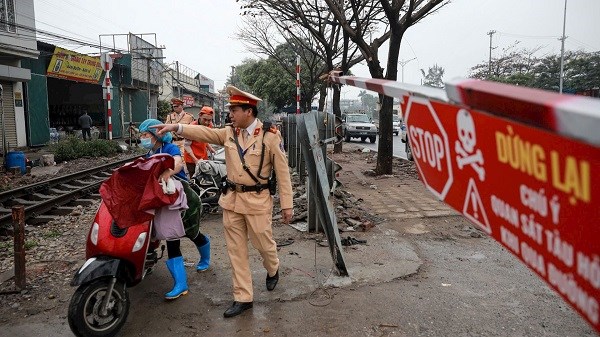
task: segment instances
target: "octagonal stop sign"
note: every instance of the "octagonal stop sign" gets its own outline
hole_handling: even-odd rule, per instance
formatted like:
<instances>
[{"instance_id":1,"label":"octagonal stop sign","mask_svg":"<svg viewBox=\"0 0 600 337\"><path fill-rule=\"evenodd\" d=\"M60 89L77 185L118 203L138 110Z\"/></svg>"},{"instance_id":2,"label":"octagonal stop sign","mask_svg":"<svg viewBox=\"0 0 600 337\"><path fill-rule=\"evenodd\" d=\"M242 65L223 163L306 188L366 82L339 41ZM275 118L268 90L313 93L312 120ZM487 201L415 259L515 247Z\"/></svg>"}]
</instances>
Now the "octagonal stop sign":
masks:
<instances>
[{"instance_id":1,"label":"octagonal stop sign","mask_svg":"<svg viewBox=\"0 0 600 337\"><path fill-rule=\"evenodd\" d=\"M406 111L406 115L407 135L414 159L422 179L427 188L441 200L444 200L452 184L453 180L452 167L450 158L449 143L447 134L435 111L429 101L425 99L411 96L408 101Z\"/></svg>"}]
</instances>

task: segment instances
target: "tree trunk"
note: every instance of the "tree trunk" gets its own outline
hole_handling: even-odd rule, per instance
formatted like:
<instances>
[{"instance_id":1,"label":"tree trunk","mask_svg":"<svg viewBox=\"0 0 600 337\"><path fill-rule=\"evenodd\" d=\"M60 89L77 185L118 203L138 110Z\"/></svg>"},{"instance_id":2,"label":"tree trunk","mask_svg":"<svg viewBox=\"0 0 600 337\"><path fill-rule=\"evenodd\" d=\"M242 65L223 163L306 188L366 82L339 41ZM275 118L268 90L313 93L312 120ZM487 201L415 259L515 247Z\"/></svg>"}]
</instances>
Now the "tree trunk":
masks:
<instances>
[{"instance_id":1,"label":"tree trunk","mask_svg":"<svg viewBox=\"0 0 600 337\"><path fill-rule=\"evenodd\" d=\"M322 85L321 86L319 92L318 111L324 111L325 105L326 96L327 92L326 90L327 88L325 84L324 84Z\"/></svg>"},{"instance_id":2,"label":"tree trunk","mask_svg":"<svg viewBox=\"0 0 600 337\"><path fill-rule=\"evenodd\" d=\"M384 96L379 115L379 134L378 151L376 171L377 175L392 174L393 152L393 103L394 97ZM387 72L385 79L397 81L397 64L401 41L403 32L393 34L390 38L389 43L387 67Z\"/></svg>"},{"instance_id":3,"label":"tree trunk","mask_svg":"<svg viewBox=\"0 0 600 337\"><path fill-rule=\"evenodd\" d=\"M340 92L341 94L340 86L334 83L333 88L332 107L334 115L339 118L341 119L340 98ZM343 141L338 143L334 144L334 153L341 153L342 151L343 145Z\"/></svg>"},{"instance_id":4,"label":"tree trunk","mask_svg":"<svg viewBox=\"0 0 600 337\"><path fill-rule=\"evenodd\" d=\"M393 145L393 129L392 125L393 121L392 117L393 107L393 98L388 96L383 96L383 102L379 114L379 128L378 151L376 171L377 175L388 174L392 174Z\"/></svg>"}]
</instances>

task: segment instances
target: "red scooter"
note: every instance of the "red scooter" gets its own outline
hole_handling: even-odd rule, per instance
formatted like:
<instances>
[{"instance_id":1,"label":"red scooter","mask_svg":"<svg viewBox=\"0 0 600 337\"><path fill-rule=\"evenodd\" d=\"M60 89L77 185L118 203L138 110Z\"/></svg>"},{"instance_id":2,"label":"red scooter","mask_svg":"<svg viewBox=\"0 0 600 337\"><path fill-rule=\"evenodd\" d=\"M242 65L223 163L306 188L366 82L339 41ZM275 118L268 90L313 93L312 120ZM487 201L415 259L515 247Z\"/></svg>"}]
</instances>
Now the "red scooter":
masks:
<instances>
[{"instance_id":1,"label":"red scooter","mask_svg":"<svg viewBox=\"0 0 600 337\"><path fill-rule=\"evenodd\" d=\"M117 334L126 321L128 315L130 303L127 291L127 287L135 286L151 273L153 267L163 255L165 246L161 246L160 257L157 252L160 241L151 239L152 227L152 221L146 221L123 229L118 226L111 216L104 202L102 202L96 214L94 222L87 237L86 250L86 256L87 260L74 276L71 285L78 287L73 295L69 306L68 315L69 326L76 336L113 336Z\"/></svg>"}]
</instances>

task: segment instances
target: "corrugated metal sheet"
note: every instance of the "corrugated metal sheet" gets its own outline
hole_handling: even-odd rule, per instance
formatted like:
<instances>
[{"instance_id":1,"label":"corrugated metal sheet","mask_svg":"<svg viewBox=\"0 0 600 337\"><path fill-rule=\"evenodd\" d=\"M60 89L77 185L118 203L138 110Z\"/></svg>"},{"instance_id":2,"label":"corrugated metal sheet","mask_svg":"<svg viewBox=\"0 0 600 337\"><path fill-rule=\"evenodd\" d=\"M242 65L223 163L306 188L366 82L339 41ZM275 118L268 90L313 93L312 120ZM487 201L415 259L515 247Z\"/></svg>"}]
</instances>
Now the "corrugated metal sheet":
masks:
<instances>
[{"instance_id":1,"label":"corrugated metal sheet","mask_svg":"<svg viewBox=\"0 0 600 337\"><path fill-rule=\"evenodd\" d=\"M47 83L47 79L45 75L33 74L31 80L27 83L28 93L27 97L29 110L27 115L29 120L28 124L29 142L31 146L37 146L45 144L50 141L49 126L48 96Z\"/></svg>"}]
</instances>

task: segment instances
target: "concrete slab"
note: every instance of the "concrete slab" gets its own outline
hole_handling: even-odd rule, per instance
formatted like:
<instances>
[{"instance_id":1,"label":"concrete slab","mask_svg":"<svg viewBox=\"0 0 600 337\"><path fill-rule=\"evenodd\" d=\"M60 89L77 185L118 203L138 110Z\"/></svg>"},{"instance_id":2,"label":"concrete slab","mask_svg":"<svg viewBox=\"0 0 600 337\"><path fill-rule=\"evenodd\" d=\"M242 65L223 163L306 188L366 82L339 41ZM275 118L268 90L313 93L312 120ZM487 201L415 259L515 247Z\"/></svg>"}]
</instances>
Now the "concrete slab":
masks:
<instances>
[{"instance_id":1,"label":"concrete slab","mask_svg":"<svg viewBox=\"0 0 600 337\"><path fill-rule=\"evenodd\" d=\"M275 224L273 232L276 241L293 240L292 244L282 247L278 250L280 261L280 282L273 292L266 291L265 284L266 271L262 266L261 258L257 251L250 245L250 261L253 274L254 302L286 301L305 298L321 288L344 287L356 287L387 282L415 273L423 263L411 245L393 230L382 231L376 228L368 232L351 232L341 233L341 238L353 237L359 240L367 240L366 244L359 244L343 247L350 277L339 277L334 270L334 265L323 235L298 231L289 225ZM182 250L188 270L188 283L192 293L199 292L214 304L220 305L232 302L231 271L222 230L221 215L210 215L203 223L203 232L211 237L212 258L210 271L200 273L193 272L199 255L195 247L189 240L182 240ZM156 284L151 286L152 281L133 288L132 291L157 291ZM164 280L169 278L165 267L161 266L154 273L166 275L151 278L155 280ZM165 289L170 285L160 285Z\"/></svg>"},{"instance_id":2,"label":"concrete slab","mask_svg":"<svg viewBox=\"0 0 600 337\"><path fill-rule=\"evenodd\" d=\"M55 175L61 170L63 166L62 165L44 166L38 166L32 167L30 175L34 176L53 175Z\"/></svg>"}]
</instances>

